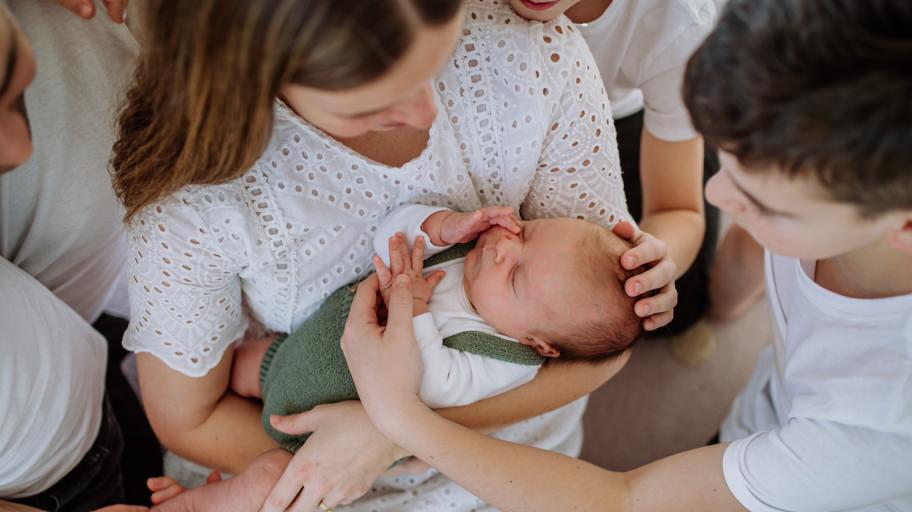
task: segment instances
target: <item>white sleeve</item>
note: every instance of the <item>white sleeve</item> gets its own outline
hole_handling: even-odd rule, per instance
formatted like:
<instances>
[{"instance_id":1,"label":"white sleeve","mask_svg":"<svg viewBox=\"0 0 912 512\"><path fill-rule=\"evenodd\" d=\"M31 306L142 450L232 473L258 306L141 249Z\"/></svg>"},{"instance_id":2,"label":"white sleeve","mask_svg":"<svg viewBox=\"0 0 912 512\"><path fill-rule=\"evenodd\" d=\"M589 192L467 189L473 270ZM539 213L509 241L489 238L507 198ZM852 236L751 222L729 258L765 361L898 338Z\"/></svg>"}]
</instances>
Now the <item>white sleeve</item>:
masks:
<instances>
[{"instance_id":1,"label":"white sleeve","mask_svg":"<svg viewBox=\"0 0 912 512\"><path fill-rule=\"evenodd\" d=\"M762 432L734 442L726 448L723 459L724 477L732 493L745 508L752 511L776 512L789 511L831 511L854 510L899 499L912 500L912 437L875 431L870 429L807 418L792 418L783 428Z\"/></svg>"},{"instance_id":2,"label":"white sleeve","mask_svg":"<svg viewBox=\"0 0 912 512\"><path fill-rule=\"evenodd\" d=\"M425 313L414 318L415 335L421 350L424 371L419 395L423 402L433 408L464 405L499 394L532 380L536 374L539 367L509 363L486 357L449 348L443 345L443 340L435 324L431 313Z\"/></svg>"},{"instance_id":3,"label":"white sleeve","mask_svg":"<svg viewBox=\"0 0 912 512\"><path fill-rule=\"evenodd\" d=\"M669 32L676 31L676 34L670 34L663 47L658 48L653 52L654 56L648 62L644 62L640 74L638 87L642 91L645 105L644 126L657 138L668 141L683 141L692 139L698 135L692 126L682 95L682 87L687 61L711 30L715 21L715 7L709 3L705 3L694 12L671 18L675 25L667 27ZM690 19L688 23L678 24L685 16ZM677 9L671 6L672 11Z\"/></svg>"},{"instance_id":4,"label":"white sleeve","mask_svg":"<svg viewBox=\"0 0 912 512\"><path fill-rule=\"evenodd\" d=\"M177 195L145 209L132 220L129 230L130 262L129 292L130 296L131 322L124 339L124 346L131 351L152 353L173 369L191 377L201 377L218 364L229 345L243 336L249 321L242 305L242 292L240 274L245 267L235 259L236 251L225 250L219 241L219 226L209 226L192 204L186 203Z\"/></svg>"},{"instance_id":5,"label":"white sleeve","mask_svg":"<svg viewBox=\"0 0 912 512\"><path fill-rule=\"evenodd\" d=\"M592 55L578 31L568 25L565 31L548 31L548 37L559 40L552 45L536 48L547 53L538 57L546 66L542 76L543 86L550 89L549 95L556 95L557 99L551 106L544 142L535 174L526 199L520 207L523 219L554 217L576 217L607 226L612 226L621 220L631 220L626 205L615 131L609 101ZM560 52L549 53L551 47L559 48Z\"/></svg>"},{"instance_id":6,"label":"white sleeve","mask_svg":"<svg viewBox=\"0 0 912 512\"><path fill-rule=\"evenodd\" d=\"M414 204L406 204L398 207L389 213L379 225L373 239L374 251L379 255L386 265L389 265L389 255L388 244L389 238L398 232L403 232L406 236L411 247L418 235L425 236L425 258L429 257L446 249L452 245L437 246L431 243L428 234L423 231L421 227L425 220L435 213L442 211L447 211L447 208L429 206Z\"/></svg>"}]
</instances>

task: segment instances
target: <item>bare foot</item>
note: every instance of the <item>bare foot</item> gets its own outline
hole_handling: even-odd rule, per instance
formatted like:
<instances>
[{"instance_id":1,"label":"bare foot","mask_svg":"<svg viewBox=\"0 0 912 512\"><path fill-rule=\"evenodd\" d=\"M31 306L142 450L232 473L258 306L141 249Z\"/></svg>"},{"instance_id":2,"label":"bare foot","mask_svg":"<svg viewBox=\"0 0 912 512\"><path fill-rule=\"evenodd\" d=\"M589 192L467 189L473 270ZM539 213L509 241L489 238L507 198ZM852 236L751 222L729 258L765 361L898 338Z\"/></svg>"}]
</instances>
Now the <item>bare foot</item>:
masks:
<instances>
[{"instance_id":1,"label":"bare foot","mask_svg":"<svg viewBox=\"0 0 912 512\"><path fill-rule=\"evenodd\" d=\"M764 256L762 247L742 228L733 224L726 234L718 250L710 275L710 308L707 315L710 319L720 321L731 321L741 316L764 295Z\"/></svg>"},{"instance_id":2,"label":"bare foot","mask_svg":"<svg viewBox=\"0 0 912 512\"><path fill-rule=\"evenodd\" d=\"M266 352L275 339L275 335L253 340L246 340L238 344L235 350L231 373L230 389L240 396L251 398L262 398L262 392L260 386L259 373L263 358Z\"/></svg>"}]
</instances>

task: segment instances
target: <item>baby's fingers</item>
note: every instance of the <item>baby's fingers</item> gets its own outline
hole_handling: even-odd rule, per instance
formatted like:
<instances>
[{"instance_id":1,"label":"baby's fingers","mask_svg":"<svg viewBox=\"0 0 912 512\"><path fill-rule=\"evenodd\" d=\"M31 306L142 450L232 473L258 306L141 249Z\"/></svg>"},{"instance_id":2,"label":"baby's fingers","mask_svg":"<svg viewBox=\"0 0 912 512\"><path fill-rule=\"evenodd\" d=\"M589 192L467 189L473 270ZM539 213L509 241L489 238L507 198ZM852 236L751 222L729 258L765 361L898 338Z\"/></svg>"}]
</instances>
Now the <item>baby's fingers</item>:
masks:
<instances>
[{"instance_id":1,"label":"baby's fingers","mask_svg":"<svg viewBox=\"0 0 912 512\"><path fill-rule=\"evenodd\" d=\"M441 270L437 270L439 271L435 271L426 277L426 281L432 292L435 288L443 278L445 276L445 272Z\"/></svg>"},{"instance_id":2,"label":"baby's fingers","mask_svg":"<svg viewBox=\"0 0 912 512\"><path fill-rule=\"evenodd\" d=\"M403 267L402 272L408 271L412 269L411 260L409 252L408 241L404 233L396 233L397 242L397 246L402 264Z\"/></svg>"},{"instance_id":3,"label":"baby's fingers","mask_svg":"<svg viewBox=\"0 0 912 512\"><path fill-rule=\"evenodd\" d=\"M512 214L506 216L498 217L492 220L492 224L500 226L510 231L515 234L519 234L521 230L521 222L516 216Z\"/></svg>"}]
</instances>

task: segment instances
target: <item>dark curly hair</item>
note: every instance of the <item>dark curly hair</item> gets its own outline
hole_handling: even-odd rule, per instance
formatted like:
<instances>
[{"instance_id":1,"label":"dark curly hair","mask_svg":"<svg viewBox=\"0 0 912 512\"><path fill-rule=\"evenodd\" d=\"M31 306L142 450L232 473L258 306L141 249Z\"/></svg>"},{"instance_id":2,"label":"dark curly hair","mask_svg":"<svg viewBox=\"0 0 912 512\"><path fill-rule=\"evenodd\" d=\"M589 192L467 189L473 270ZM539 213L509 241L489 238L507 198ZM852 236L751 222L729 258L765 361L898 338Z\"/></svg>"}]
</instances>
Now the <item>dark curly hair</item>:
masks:
<instances>
[{"instance_id":1,"label":"dark curly hair","mask_svg":"<svg viewBox=\"0 0 912 512\"><path fill-rule=\"evenodd\" d=\"M912 207L912 1L902 0L731 0L723 11L718 25L688 62L683 93L694 125L710 143L734 155L752 173L772 168L791 177L811 178L821 184L834 200L858 205L861 214L868 218L892 210Z\"/></svg>"}]
</instances>

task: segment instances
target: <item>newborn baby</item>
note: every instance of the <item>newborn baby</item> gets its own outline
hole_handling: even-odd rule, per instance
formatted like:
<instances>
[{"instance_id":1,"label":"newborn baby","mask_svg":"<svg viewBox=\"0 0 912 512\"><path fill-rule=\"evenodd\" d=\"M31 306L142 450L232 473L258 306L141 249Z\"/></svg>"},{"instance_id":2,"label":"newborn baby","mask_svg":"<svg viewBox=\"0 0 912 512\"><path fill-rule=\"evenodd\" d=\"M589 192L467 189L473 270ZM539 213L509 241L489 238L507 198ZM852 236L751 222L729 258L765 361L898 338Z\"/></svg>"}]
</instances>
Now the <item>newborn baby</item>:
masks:
<instances>
[{"instance_id":1,"label":"newborn baby","mask_svg":"<svg viewBox=\"0 0 912 512\"><path fill-rule=\"evenodd\" d=\"M531 380L545 358L598 362L624 351L641 333L641 324L622 286L629 274L620 267L619 257L630 245L605 228L582 220L562 218L518 222L509 207L492 207L468 213L408 204L391 212L379 226L374 239L376 268L383 291L398 273L410 273L413 284L415 333L425 368L419 397L433 407L464 405L506 391ZM297 332L277 340L242 344L236 352L231 382L232 389L244 396L264 398L264 427L288 451L276 450L263 455L236 478L187 492L162 504L164 509L197 510L223 510L228 503L234 508L257 510L306 436L288 436L271 428L269 415L302 412L319 404L358 398L338 345L353 292L348 288L337 291ZM170 479L157 479L151 490L168 497L178 489ZM476 239L474 247L456 244Z\"/></svg>"}]
</instances>

